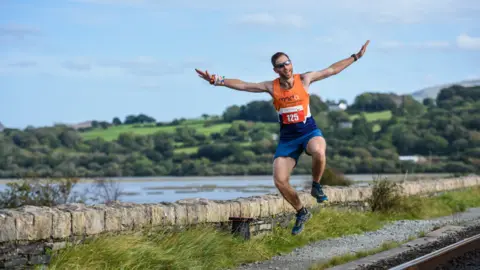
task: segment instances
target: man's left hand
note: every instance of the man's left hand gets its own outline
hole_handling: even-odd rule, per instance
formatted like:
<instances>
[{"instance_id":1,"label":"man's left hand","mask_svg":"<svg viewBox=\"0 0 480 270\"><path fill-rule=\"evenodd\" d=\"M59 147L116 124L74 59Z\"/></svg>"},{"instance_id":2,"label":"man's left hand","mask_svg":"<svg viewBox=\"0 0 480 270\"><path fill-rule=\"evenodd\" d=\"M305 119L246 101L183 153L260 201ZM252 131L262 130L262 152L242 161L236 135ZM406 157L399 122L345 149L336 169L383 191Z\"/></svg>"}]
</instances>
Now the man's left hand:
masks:
<instances>
[{"instance_id":1,"label":"man's left hand","mask_svg":"<svg viewBox=\"0 0 480 270\"><path fill-rule=\"evenodd\" d=\"M356 54L356 55L359 60L365 53L367 47L370 41L371 40L367 40L365 44L361 47L360 51Z\"/></svg>"}]
</instances>

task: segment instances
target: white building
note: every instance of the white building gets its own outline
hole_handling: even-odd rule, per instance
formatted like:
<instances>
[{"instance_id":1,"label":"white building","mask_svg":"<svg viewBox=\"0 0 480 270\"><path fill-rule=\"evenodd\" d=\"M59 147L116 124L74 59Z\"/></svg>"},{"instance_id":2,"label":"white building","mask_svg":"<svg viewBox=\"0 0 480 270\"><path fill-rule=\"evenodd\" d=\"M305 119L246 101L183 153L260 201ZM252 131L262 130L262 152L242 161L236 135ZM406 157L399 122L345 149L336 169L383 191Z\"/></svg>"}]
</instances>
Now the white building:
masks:
<instances>
[{"instance_id":1,"label":"white building","mask_svg":"<svg viewBox=\"0 0 480 270\"><path fill-rule=\"evenodd\" d=\"M426 158L422 156L414 155L410 156L399 156L399 160L404 161L411 161L415 163L425 162L426 160Z\"/></svg>"},{"instance_id":2,"label":"white building","mask_svg":"<svg viewBox=\"0 0 480 270\"><path fill-rule=\"evenodd\" d=\"M343 103L340 103L336 104L329 104L328 107L330 111L341 111L339 110L343 111L346 110L348 106L346 105L348 104Z\"/></svg>"},{"instance_id":3,"label":"white building","mask_svg":"<svg viewBox=\"0 0 480 270\"><path fill-rule=\"evenodd\" d=\"M353 127L353 123L351 122L341 122L337 125L341 128L351 128Z\"/></svg>"}]
</instances>

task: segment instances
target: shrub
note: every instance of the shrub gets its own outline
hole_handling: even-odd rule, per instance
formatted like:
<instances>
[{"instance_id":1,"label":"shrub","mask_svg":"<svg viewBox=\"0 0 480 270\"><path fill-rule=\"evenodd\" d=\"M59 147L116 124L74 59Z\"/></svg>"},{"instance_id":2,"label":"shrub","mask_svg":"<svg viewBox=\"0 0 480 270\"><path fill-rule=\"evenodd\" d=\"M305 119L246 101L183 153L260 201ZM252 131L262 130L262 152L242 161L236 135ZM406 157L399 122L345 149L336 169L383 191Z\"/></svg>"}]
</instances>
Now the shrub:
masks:
<instances>
[{"instance_id":1,"label":"shrub","mask_svg":"<svg viewBox=\"0 0 480 270\"><path fill-rule=\"evenodd\" d=\"M91 190L86 189L81 192L73 190L79 179L75 178L61 178L57 179L26 179L20 182L16 182L8 183L6 189L0 193L0 208L16 208L28 205L33 206L46 206L50 207L68 203L86 203L88 199L92 202L97 202L109 204L119 199L122 192L117 182L110 180L102 180L104 179L95 180Z\"/></svg>"},{"instance_id":2,"label":"shrub","mask_svg":"<svg viewBox=\"0 0 480 270\"><path fill-rule=\"evenodd\" d=\"M344 174L337 171L329 167L325 168L325 169L320 182L321 185L334 186L348 186L352 184L354 182L350 179L344 176ZM312 184L311 178L310 178L305 182L304 186L308 189L311 188L311 184Z\"/></svg>"},{"instance_id":3,"label":"shrub","mask_svg":"<svg viewBox=\"0 0 480 270\"><path fill-rule=\"evenodd\" d=\"M400 191L401 186L396 182L390 181L385 177L380 179L375 179L372 189L372 193L370 197L366 200L370 206L372 212L389 212L393 211L401 206L402 202L401 189Z\"/></svg>"},{"instance_id":4,"label":"shrub","mask_svg":"<svg viewBox=\"0 0 480 270\"><path fill-rule=\"evenodd\" d=\"M325 169L324 173L322 176L321 183L322 185L335 186L348 186L352 184L353 182L352 180L346 177L343 173L339 172L332 168L328 167L326 168Z\"/></svg>"},{"instance_id":5,"label":"shrub","mask_svg":"<svg viewBox=\"0 0 480 270\"><path fill-rule=\"evenodd\" d=\"M0 208L17 208L25 205L40 206L53 206L79 200L79 199L71 196L72 189L79 180L73 177L72 179L38 180L27 179L21 182L8 183L6 190L0 193Z\"/></svg>"}]
</instances>

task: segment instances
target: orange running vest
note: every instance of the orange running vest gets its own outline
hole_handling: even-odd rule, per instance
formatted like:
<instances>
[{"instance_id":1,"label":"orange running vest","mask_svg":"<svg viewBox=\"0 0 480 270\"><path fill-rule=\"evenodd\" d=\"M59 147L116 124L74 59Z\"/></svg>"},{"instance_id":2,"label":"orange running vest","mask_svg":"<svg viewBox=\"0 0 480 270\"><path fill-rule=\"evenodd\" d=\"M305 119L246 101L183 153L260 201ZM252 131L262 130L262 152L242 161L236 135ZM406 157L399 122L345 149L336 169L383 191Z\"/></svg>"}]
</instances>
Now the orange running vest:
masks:
<instances>
[{"instance_id":1,"label":"orange running vest","mask_svg":"<svg viewBox=\"0 0 480 270\"><path fill-rule=\"evenodd\" d=\"M317 128L315 121L311 115L309 99L310 95L305 89L302 82L300 74L294 74L294 86L290 89L281 89L279 77L273 81L273 104L279 116L279 120L281 128L280 133L280 139L292 139L306 134Z\"/></svg>"}]
</instances>

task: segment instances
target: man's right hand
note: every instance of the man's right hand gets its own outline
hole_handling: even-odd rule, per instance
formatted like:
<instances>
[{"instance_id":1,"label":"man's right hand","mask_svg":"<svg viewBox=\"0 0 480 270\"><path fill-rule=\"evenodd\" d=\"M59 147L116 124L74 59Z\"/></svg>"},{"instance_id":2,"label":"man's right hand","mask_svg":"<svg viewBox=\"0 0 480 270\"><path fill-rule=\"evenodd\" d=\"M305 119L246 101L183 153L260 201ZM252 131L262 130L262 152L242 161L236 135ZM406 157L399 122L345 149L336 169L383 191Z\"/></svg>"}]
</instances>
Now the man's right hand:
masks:
<instances>
[{"instance_id":1,"label":"man's right hand","mask_svg":"<svg viewBox=\"0 0 480 270\"><path fill-rule=\"evenodd\" d=\"M208 72L207 70L204 72L200 70L196 69L195 70L198 74L198 76L202 78L208 82L210 83L211 76Z\"/></svg>"},{"instance_id":2,"label":"man's right hand","mask_svg":"<svg viewBox=\"0 0 480 270\"><path fill-rule=\"evenodd\" d=\"M230 78L231 79L224 79L223 83L219 84L227 87L233 89L243 91L260 93L261 92L267 92L271 95L273 90L273 85L272 81L268 81L257 83L244 82L244 81L238 79L234 79ZM198 69L194 69L198 74L198 76L202 78L211 84L212 74L207 73L209 72L207 71L204 72Z\"/></svg>"}]
</instances>

